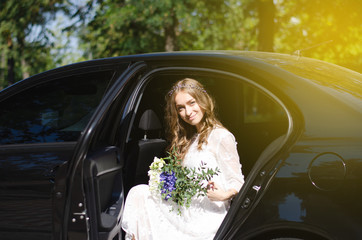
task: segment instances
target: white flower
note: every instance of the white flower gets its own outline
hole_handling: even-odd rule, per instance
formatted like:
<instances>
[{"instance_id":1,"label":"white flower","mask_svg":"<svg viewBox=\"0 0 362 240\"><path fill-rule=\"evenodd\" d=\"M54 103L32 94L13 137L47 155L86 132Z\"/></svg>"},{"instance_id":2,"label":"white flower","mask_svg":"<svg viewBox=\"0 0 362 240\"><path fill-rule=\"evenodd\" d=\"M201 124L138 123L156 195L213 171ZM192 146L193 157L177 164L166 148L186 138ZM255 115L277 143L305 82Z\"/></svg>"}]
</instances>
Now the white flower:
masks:
<instances>
[{"instance_id":1,"label":"white flower","mask_svg":"<svg viewBox=\"0 0 362 240\"><path fill-rule=\"evenodd\" d=\"M154 159L151 165L150 166L150 170L148 171L149 179L149 188L152 194L156 196L159 196L160 194L159 186L160 182L160 175L162 171L162 167L163 167L165 163L164 160L156 157L154 157Z\"/></svg>"},{"instance_id":2,"label":"white flower","mask_svg":"<svg viewBox=\"0 0 362 240\"><path fill-rule=\"evenodd\" d=\"M150 169L153 170L161 170L165 163L164 160L156 157L154 157L154 159L151 165L150 164Z\"/></svg>"}]
</instances>

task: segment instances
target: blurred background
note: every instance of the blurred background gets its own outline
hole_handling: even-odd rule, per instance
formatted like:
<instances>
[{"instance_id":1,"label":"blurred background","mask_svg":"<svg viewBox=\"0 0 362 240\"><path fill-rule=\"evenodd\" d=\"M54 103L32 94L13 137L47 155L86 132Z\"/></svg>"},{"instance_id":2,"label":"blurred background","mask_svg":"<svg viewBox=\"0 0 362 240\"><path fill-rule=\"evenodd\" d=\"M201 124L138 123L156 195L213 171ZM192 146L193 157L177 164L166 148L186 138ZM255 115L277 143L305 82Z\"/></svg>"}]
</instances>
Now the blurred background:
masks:
<instances>
[{"instance_id":1,"label":"blurred background","mask_svg":"<svg viewBox=\"0 0 362 240\"><path fill-rule=\"evenodd\" d=\"M0 0L0 89L30 76L53 68L80 61L139 53L191 50L239 50L277 52L315 58L340 65L362 73L362 0L156 0Z\"/></svg>"}]
</instances>

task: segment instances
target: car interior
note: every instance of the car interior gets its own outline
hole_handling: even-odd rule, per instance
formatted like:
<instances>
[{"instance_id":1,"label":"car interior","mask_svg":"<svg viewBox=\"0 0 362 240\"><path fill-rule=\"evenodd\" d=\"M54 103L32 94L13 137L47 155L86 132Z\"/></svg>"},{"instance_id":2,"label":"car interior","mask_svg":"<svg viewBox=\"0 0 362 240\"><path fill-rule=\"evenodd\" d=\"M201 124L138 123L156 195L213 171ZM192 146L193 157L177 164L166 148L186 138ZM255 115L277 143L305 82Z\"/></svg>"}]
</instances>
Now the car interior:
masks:
<instances>
[{"instance_id":1,"label":"car interior","mask_svg":"<svg viewBox=\"0 0 362 240\"><path fill-rule=\"evenodd\" d=\"M280 142L280 136L284 136L288 128L288 122L287 115L281 106L268 95L249 83L229 76L212 73L193 73L188 71L188 73L172 73L158 74L150 78L142 93L132 125L127 144L124 177L129 182L125 182L125 194L132 186L148 183L148 177L147 173L154 157L164 157L166 154L167 140L165 137L164 117L165 97L173 83L186 77L190 77L196 79L202 83L210 95L214 97L216 104L216 112L219 119L226 128L233 133L237 141L238 150L243 174L247 177L254 164L265 150L263 155ZM270 148L266 149L269 144L271 144Z\"/></svg>"}]
</instances>

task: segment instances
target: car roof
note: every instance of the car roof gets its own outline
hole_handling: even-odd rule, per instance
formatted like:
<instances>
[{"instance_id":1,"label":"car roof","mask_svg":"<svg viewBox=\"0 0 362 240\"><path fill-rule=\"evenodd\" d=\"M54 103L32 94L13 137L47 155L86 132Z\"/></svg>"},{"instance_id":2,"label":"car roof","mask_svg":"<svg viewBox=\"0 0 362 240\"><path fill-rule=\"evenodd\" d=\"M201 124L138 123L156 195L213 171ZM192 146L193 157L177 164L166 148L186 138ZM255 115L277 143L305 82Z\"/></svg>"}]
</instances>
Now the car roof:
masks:
<instances>
[{"instance_id":1,"label":"car roof","mask_svg":"<svg viewBox=\"0 0 362 240\"><path fill-rule=\"evenodd\" d=\"M213 58L214 62L221 58L232 61L241 61L262 68L269 67L291 73L301 79L319 87L325 91L341 99L349 104L357 105L357 108L362 109L362 74L340 66L320 60L304 57L297 55L265 52L249 51L179 51L181 52L153 53L134 55L130 55L130 57L139 58L140 60L167 59L171 58L180 59L184 58L194 60L198 59Z\"/></svg>"},{"instance_id":2,"label":"car roof","mask_svg":"<svg viewBox=\"0 0 362 240\"><path fill-rule=\"evenodd\" d=\"M55 71L59 71L97 65L117 64L119 62L131 61L162 62L169 62L169 60L192 62L198 63L204 61L218 63L217 68L220 61L237 64L242 61L244 65L253 66L259 69L269 69L265 71L274 71L276 76L283 72L292 74L305 81L310 82L322 88L326 91L350 103L357 104L357 108L362 108L362 103L359 103L362 98L362 74L353 71L333 64L318 60L299 56L298 55L275 53L251 51L237 51L203 50L201 51L186 51L164 52L148 53L106 58L85 61L68 65L54 69L48 71L34 76L47 76Z\"/></svg>"}]
</instances>

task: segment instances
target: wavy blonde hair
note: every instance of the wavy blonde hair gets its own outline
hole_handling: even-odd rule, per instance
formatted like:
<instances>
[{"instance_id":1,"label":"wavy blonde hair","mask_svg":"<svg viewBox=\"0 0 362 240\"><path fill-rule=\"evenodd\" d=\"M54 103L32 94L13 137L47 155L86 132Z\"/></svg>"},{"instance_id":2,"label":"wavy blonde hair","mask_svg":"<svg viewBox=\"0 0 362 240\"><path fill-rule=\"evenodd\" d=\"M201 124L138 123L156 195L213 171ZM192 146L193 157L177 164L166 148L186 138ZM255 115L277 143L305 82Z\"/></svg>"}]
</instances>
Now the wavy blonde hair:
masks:
<instances>
[{"instance_id":1,"label":"wavy blonde hair","mask_svg":"<svg viewBox=\"0 0 362 240\"><path fill-rule=\"evenodd\" d=\"M179 115L176 107L175 98L178 92L182 91L191 95L204 112L204 116L202 120L202 126L199 134L198 149L201 150L203 144L207 144L207 139L212 129L218 126L223 126L216 117L214 112L215 108L215 103L213 99L204 89L201 83L194 79L186 78L175 83L166 97L165 119L166 121L166 132L168 137L171 142L167 151L171 152L176 149L179 158L184 159L186 153L193 140L194 135L197 132L196 127L184 122Z\"/></svg>"}]
</instances>

